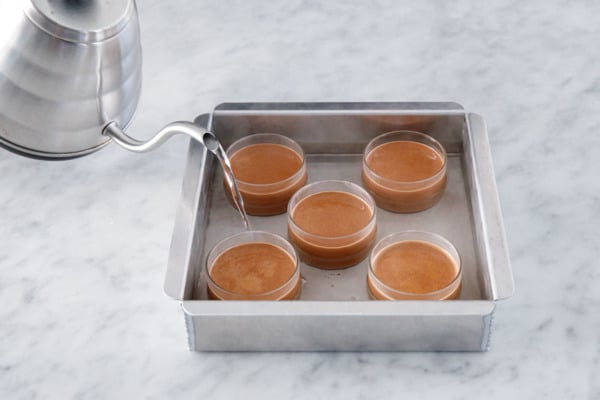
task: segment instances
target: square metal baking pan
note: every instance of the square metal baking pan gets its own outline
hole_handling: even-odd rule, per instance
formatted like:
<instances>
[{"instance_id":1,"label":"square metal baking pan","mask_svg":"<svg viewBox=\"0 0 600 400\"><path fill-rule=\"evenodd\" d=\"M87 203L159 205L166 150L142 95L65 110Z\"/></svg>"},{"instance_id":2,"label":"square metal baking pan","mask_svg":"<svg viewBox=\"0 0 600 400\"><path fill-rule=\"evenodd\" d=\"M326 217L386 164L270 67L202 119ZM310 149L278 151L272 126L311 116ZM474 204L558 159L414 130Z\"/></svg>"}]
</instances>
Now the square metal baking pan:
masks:
<instances>
[{"instance_id":1,"label":"square metal baking pan","mask_svg":"<svg viewBox=\"0 0 600 400\"><path fill-rule=\"evenodd\" d=\"M204 263L207 252L220 240L243 229L240 217L225 198L221 172L212 156L201 144L190 142L181 199L177 212L165 283L166 294L182 303L190 349L196 351L482 351L488 350L495 302L513 295L513 283L485 123L481 116L467 112L457 103L232 103L219 105L212 113L199 116L195 122L211 129L226 147L238 138L252 133L271 132L289 136L302 146L306 154L309 182L325 179L342 179L360 183L362 151L369 140L378 135L392 130L409 129L427 133L438 140L448 152L447 186L441 201L429 210L412 214L397 214L377 209L378 229L377 240L392 232L415 229L439 233L452 242L461 254L463 270L463 286L459 299L452 301L373 301L368 299L366 284L367 261L345 270L327 271L301 265L303 284L301 298L296 301L213 301L207 299ZM250 217L253 228L286 235L286 215L267 217Z\"/></svg>"}]
</instances>

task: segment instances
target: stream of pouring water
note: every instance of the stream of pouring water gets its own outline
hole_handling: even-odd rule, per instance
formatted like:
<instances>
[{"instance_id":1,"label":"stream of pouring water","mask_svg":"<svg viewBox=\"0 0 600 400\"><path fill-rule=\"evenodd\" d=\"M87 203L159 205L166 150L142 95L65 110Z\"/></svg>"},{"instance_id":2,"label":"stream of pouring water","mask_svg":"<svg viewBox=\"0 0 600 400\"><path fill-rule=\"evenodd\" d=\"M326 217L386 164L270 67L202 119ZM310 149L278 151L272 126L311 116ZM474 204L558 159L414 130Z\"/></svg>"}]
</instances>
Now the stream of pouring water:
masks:
<instances>
[{"instance_id":1,"label":"stream of pouring water","mask_svg":"<svg viewBox=\"0 0 600 400\"><path fill-rule=\"evenodd\" d=\"M232 170L230 162L222 146L214 134L207 132L203 136L203 142L207 149L217 157L222 167L226 182L231 191L233 201L242 218L242 220L247 231L251 231L251 225L244 207L243 199L238 187Z\"/></svg>"}]
</instances>

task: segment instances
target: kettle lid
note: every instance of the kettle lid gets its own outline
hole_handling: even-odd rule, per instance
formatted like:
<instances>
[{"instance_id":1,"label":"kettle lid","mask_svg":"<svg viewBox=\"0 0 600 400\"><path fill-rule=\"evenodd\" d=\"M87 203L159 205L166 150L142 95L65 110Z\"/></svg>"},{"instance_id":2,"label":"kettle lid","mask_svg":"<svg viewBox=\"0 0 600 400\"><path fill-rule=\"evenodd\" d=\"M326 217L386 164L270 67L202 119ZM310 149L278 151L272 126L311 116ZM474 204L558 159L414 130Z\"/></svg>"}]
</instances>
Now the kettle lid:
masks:
<instances>
[{"instance_id":1,"label":"kettle lid","mask_svg":"<svg viewBox=\"0 0 600 400\"><path fill-rule=\"evenodd\" d=\"M51 35L71 42L84 43L90 43L103 41L117 34L126 26L135 10L134 0L26 0L25 13L36 25Z\"/></svg>"}]
</instances>

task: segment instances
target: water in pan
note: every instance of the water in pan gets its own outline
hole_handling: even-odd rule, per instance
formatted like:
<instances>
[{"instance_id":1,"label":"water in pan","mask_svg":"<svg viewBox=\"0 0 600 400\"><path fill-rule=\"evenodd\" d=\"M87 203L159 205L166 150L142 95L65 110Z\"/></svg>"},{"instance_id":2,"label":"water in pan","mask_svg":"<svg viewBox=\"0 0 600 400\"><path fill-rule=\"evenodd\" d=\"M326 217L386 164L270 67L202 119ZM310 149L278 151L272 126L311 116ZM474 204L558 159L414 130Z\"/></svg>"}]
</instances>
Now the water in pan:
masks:
<instances>
[{"instance_id":1,"label":"water in pan","mask_svg":"<svg viewBox=\"0 0 600 400\"><path fill-rule=\"evenodd\" d=\"M476 300L485 299L474 246L472 211L469 205L468 194L464 179L464 169L461 153L448 155L448 185L439 203L430 209L418 213L408 214L399 214L377 209L378 227L377 240L391 233L406 230L427 230L444 236L456 246L460 254L463 268L463 287L459 299L468 300ZM301 272L304 282L300 300L369 300L366 284L368 261L364 260L356 266L341 270L326 271L301 264ZM209 190L209 210L207 223L204 233L201 260L204 260L207 253L217 242L240 231L237 214L225 197L222 184L223 176L221 170L215 168ZM320 180L333 179L346 180L360 184L362 156L357 154L321 155L307 154L307 163L309 183ZM266 217L249 217L254 229L268 231L287 237L287 214ZM193 299L206 299L205 279L202 271L198 276L193 295Z\"/></svg>"}]
</instances>

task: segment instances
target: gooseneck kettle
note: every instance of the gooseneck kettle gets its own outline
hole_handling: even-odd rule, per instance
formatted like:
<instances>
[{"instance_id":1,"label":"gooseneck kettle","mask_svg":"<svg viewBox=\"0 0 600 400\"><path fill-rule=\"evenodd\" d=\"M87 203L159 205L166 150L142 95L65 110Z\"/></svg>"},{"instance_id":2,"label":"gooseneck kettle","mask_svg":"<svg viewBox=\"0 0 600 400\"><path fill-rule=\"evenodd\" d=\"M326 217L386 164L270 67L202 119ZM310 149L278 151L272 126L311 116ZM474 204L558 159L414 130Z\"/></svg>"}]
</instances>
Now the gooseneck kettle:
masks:
<instances>
[{"instance_id":1,"label":"gooseneck kettle","mask_svg":"<svg viewBox=\"0 0 600 400\"><path fill-rule=\"evenodd\" d=\"M1 0L0 5L0 145L14 152L31 157L45 159L66 159L85 155L100 149L112 140L130 151L143 152L153 149L175 134L186 134L202 142L215 138L203 128L190 122L176 122L169 124L147 141L139 141L126 134L124 130L132 119L140 97L142 53L137 9L134 0Z\"/></svg>"}]
</instances>

